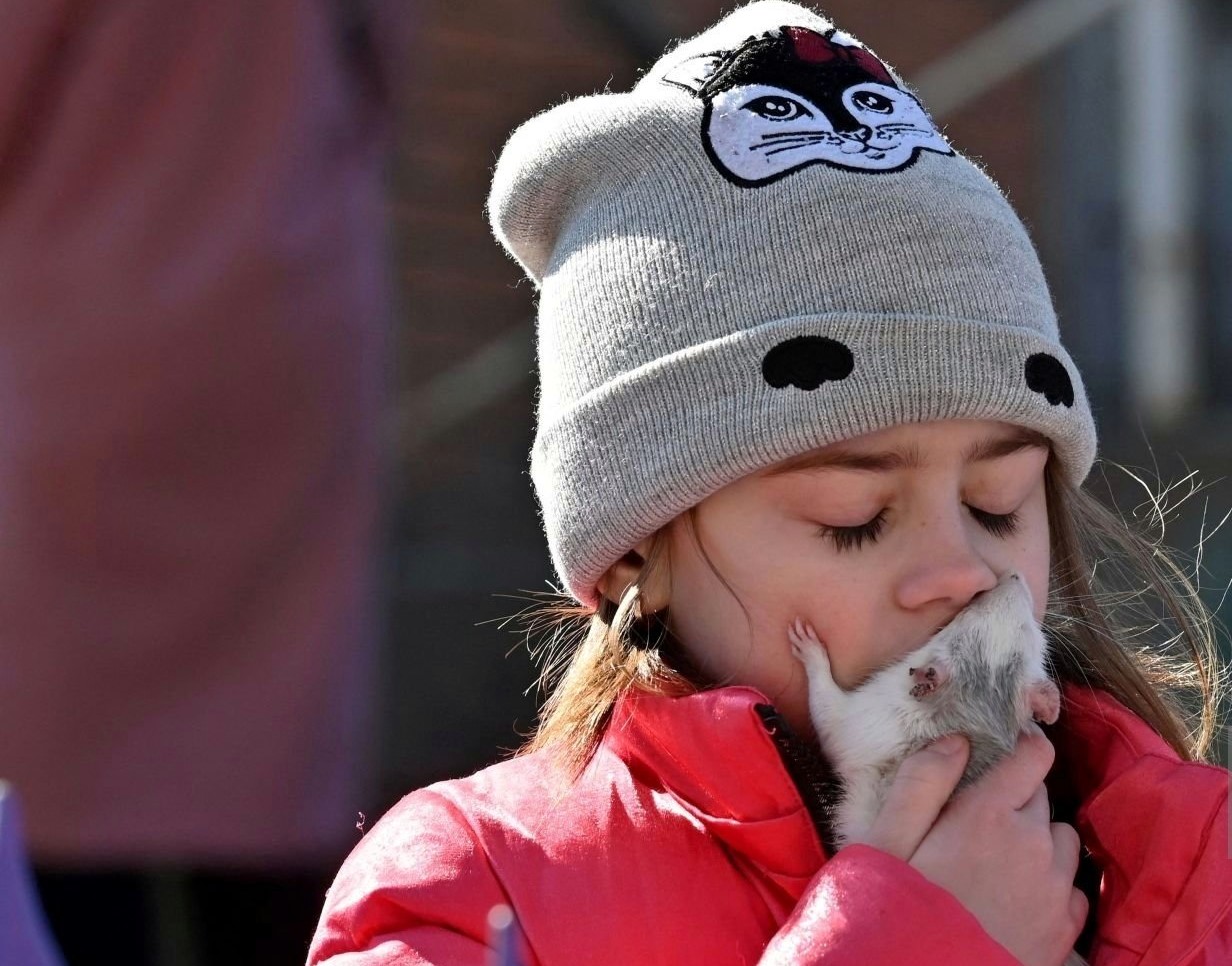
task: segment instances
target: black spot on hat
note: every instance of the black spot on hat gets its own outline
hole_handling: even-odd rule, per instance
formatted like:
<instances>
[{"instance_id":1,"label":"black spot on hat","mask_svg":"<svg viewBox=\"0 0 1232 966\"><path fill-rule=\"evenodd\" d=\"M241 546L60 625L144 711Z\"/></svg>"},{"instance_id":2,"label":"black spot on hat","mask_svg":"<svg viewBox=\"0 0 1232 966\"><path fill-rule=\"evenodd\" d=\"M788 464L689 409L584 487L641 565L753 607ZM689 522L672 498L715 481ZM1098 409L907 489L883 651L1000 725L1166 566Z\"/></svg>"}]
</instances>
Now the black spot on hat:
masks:
<instances>
[{"instance_id":1,"label":"black spot on hat","mask_svg":"<svg viewBox=\"0 0 1232 966\"><path fill-rule=\"evenodd\" d=\"M1064 365L1052 355L1045 353L1038 353L1030 356L1025 362L1025 377L1028 388L1043 395L1051 405L1063 404L1067 407L1073 407L1075 395L1072 381Z\"/></svg>"},{"instance_id":2,"label":"black spot on hat","mask_svg":"<svg viewBox=\"0 0 1232 966\"><path fill-rule=\"evenodd\" d=\"M777 389L793 386L811 392L827 381L844 380L854 369L854 360L851 351L843 344L830 338L815 336L802 336L787 340L773 347L763 359L762 374L769 385Z\"/></svg>"}]
</instances>

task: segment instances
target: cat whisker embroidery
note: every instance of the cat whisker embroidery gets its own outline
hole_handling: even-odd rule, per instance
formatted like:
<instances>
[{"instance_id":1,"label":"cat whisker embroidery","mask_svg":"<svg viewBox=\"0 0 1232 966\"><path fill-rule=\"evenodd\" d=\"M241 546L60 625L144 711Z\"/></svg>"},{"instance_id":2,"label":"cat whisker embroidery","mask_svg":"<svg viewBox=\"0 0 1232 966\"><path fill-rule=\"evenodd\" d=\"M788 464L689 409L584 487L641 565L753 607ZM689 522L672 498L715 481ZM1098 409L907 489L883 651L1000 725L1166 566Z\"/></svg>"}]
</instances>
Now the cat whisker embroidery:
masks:
<instances>
[{"instance_id":1,"label":"cat whisker embroidery","mask_svg":"<svg viewBox=\"0 0 1232 966\"><path fill-rule=\"evenodd\" d=\"M826 143L833 144L836 142L830 139L816 138L804 142L789 144L778 146L773 146L768 150L764 151L763 156L768 157L786 152L798 150L814 146L819 143ZM755 147L749 150L757 150Z\"/></svg>"},{"instance_id":2,"label":"cat whisker embroidery","mask_svg":"<svg viewBox=\"0 0 1232 966\"><path fill-rule=\"evenodd\" d=\"M923 139L932 137L932 133L915 127L905 126L900 129L895 130L891 132L892 137L886 137L880 133L874 136L873 140L878 141L887 141L900 142L904 139L909 138Z\"/></svg>"},{"instance_id":3,"label":"cat whisker embroidery","mask_svg":"<svg viewBox=\"0 0 1232 966\"><path fill-rule=\"evenodd\" d=\"M781 154L791 151L799 150L809 146L807 145L801 145L797 146L792 146L773 151L766 152L764 156L769 157L774 155ZM857 150L864 150L862 149L853 149L843 148L843 153L853 153Z\"/></svg>"},{"instance_id":4,"label":"cat whisker embroidery","mask_svg":"<svg viewBox=\"0 0 1232 966\"><path fill-rule=\"evenodd\" d=\"M811 130L798 130L787 132L764 134L760 135L761 144L750 145L752 150L762 146L786 141L814 139L836 139L840 136L835 132L825 129L815 129Z\"/></svg>"}]
</instances>

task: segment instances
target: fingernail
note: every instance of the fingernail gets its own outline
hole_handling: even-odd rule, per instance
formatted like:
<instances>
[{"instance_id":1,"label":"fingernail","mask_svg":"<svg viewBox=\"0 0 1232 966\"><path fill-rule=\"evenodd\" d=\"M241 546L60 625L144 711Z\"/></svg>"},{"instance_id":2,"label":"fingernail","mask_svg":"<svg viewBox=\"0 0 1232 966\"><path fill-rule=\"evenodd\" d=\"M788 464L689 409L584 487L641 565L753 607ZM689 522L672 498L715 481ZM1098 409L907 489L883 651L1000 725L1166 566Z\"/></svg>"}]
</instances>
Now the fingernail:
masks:
<instances>
[{"instance_id":1,"label":"fingernail","mask_svg":"<svg viewBox=\"0 0 1232 966\"><path fill-rule=\"evenodd\" d=\"M951 734L934 742L928 747L932 750L944 755L953 755L958 753L963 749L964 740L960 735Z\"/></svg>"}]
</instances>

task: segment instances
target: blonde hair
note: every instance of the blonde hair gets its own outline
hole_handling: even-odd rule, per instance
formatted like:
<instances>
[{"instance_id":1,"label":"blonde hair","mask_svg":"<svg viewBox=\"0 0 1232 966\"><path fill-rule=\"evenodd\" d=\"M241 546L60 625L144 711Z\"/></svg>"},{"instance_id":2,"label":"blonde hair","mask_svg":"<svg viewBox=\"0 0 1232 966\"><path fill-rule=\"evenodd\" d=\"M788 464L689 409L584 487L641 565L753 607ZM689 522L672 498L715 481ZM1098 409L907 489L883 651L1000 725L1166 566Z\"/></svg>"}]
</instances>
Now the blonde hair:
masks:
<instances>
[{"instance_id":1,"label":"blonde hair","mask_svg":"<svg viewBox=\"0 0 1232 966\"><path fill-rule=\"evenodd\" d=\"M1050 458L1045 470L1052 571L1044 629L1051 643L1053 669L1057 679L1107 691L1150 725L1186 760L1208 760L1218 727L1226 676L1215 641L1217 622L1173 554L1162 547L1163 526L1155 537L1132 527L1085 490L1067 483L1055 458ZM545 750L555 754L574 775L581 772L599 744L618 699L629 690L681 696L705 686L659 616L642 612L642 590L668 562L667 527L655 534L637 580L628 586L618 602L605 601L594 611L560 595L517 615L529 639L543 638L530 649L541 662L540 686L547 695L537 728L520 753ZM1164 515L1159 500L1153 500L1161 525Z\"/></svg>"}]
</instances>

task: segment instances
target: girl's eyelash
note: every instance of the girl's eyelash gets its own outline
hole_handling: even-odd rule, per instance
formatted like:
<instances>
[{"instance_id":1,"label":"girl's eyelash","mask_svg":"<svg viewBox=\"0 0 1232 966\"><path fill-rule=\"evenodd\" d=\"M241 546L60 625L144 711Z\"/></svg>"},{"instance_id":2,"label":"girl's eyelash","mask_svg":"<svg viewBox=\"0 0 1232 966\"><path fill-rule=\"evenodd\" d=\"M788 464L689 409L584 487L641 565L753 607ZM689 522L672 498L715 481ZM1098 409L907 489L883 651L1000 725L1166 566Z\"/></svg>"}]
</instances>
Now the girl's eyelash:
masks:
<instances>
[{"instance_id":1,"label":"girl's eyelash","mask_svg":"<svg viewBox=\"0 0 1232 966\"><path fill-rule=\"evenodd\" d=\"M995 536L1005 538L1015 533L1018 528L1019 516L1016 510L1006 514L995 514L980 510L974 507L969 507L972 514L983 527Z\"/></svg>"},{"instance_id":2,"label":"girl's eyelash","mask_svg":"<svg viewBox=\"0 0 1232 966\"><path fill-rule=\"evenodd\" d=\"M819 532L834 543L836 549L841 552L852 549L857 549L866 541L873 542L877 539L884 524L885 511L881 510L873 519L862 525L851 527L834 527L823 524L819 525Z\"/></svg>"},{"instance_id":3,"label":"girl's eyelash","mask_svg":"<svg viewBox=\"0 0 1232 966\"><path fill-rule=\"evenodd\" d=\"M826 525L819 525L819 532L834 543L837 550L842 551L859 548L866 542L875 542L885 524L885 512L883 508L873 519L862 525L853 527L834 527ZM1005 538L1016 532L1020 521L1017 510L1006 514L995 514L972 507L968 507L973 516L988 532L1000 538Z\"/></svg>"}]
</instances>

